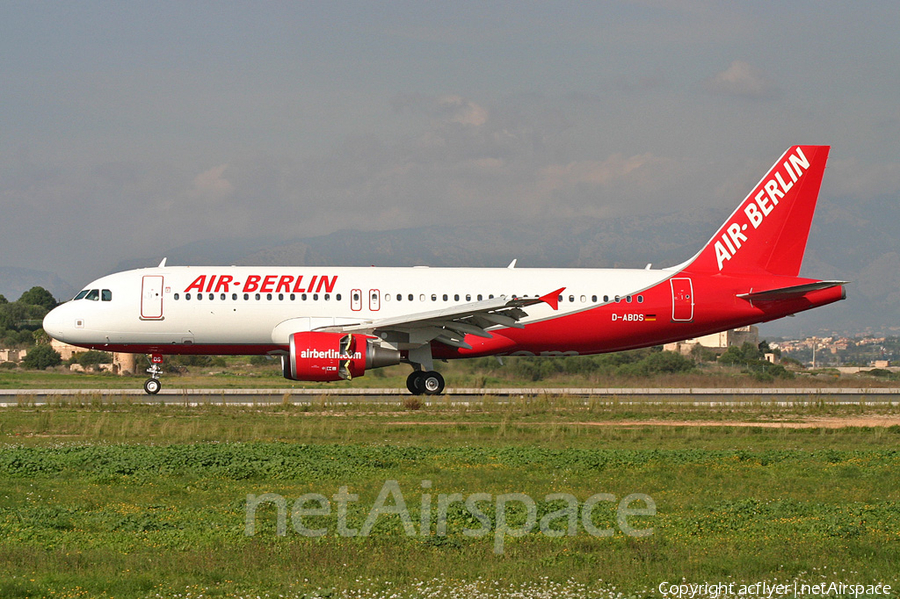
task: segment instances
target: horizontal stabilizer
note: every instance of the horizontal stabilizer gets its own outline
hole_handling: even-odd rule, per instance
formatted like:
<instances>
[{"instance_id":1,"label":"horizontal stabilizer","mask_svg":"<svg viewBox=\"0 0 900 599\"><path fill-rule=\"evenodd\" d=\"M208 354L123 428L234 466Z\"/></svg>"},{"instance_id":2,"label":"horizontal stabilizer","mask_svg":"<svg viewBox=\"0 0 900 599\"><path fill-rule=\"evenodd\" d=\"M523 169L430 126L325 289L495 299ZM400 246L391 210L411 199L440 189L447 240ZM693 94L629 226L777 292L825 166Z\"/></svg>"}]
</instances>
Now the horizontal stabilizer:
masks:
<instances>
[{"instance_id":1,"label":"horizontal stabilizer","mask_svg":"<svg viewBox=\"0 0 900 599\"><path fill-rule=\"evenodd\" d=\"M799 298L810 292L840 286L846 285L847 281L820 281L818 282L786 287L762 291L752 291L748 293L738 295L737 297L752 301L772 301Z\"/></svg>"}]
</instances>

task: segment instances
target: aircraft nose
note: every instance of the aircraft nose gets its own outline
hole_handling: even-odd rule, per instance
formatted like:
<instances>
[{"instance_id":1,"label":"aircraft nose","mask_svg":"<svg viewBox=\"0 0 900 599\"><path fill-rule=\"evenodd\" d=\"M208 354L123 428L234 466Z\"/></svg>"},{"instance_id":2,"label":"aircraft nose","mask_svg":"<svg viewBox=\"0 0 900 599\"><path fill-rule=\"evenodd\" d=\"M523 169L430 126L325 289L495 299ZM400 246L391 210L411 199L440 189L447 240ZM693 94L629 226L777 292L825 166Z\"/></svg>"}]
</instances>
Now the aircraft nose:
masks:
<instances>
[{"instance_id":1,"label":"aircraft nose","mask_svg":"<svg viewBox=\"0 0 900 599\"><path fill-rule=\"evenodd\" d=\"M67 314L68 310L65 304L52 309L44 318L42 326L44 331L53 338L62 341L66 341L67 333L73 327L73 323L70 323Z\"/></svg>"}]
</instances>

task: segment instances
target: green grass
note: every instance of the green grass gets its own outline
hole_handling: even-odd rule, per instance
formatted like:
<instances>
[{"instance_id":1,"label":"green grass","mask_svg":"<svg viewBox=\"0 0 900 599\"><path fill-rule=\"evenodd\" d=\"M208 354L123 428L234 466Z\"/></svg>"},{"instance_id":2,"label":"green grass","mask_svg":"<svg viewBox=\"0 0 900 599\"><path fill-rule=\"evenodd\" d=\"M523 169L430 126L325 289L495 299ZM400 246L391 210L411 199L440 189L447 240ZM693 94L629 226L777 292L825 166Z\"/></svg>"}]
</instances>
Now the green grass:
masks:
<instances>
[{"instance_id":1,"label":"green grass","mask_svg":"<svg viewBox=\"0 0 900 599\"><path fill-rule=\"evenodd\" d=\"M763 382L736 367L704 364L686 372L665 374L629 375L611 366L597 367L617 356L637 356L649 349L618 354L564 358L504 358L504 367L492 359L459 360L435 364L450 388L559 388L678 387L685 388L786 387L809 388L832 387L897 387L897 379L889 377L877 377L866 374L840 376L836 371L804 371L791 378ZM192 366L183 372L166 372L162 378L164 389L197 389L220 388L226 389L375 388L405 389L409 366L403 365L374 370L353 380L328 383L295 382L283 379L278 361L274 360L264 366L251 366L244 357L223 357L224 366ZM142 370L148 365L139 362L136 376L118 376L107 373L72 373L60 368L44 371L15 369L0 371L0 389L140 389L146 376ZM524 366L540 363L548 372L533 381Z\"/></svg>"},{"instance_id":2,"label":"green grass","mask_svg":"<svg viewBox=\"0 0 900 599\"><path fill-rule=\"evenodd\" d=\"M587 422L613 421L623 424L648 418L799 419L811 415L844 416L877 410L871 407L827 405L782 411L765 404L747 406L734 413L674 406L585 405L548 396L504 405L490 400L468 407L439 404L415 411L366 404L298 406L175 406L75 403L7 408L0 416L0 597L155 597L324 596L356 590L368 597L415 596L608 596L616 591L654 597L660 581L695 582L781 580L828 580L897 583L900 542L900 428L764 429L759 427L593 426ZM461 531L479 525L459 504L450 511L448 536L406 536L398 516L380 516L370 537L337 537L335 516L310 517L309 523L329 529L327 537L307 538L289 528L285 537L275 534L276 511L270 503L258 509L255 536L244 535L247 494L277 493L291 503L306 492L332 496L344 485L361 500L350 504L348 524L360 529L384 483L395 479L418 526L422 493L430 494L436 506L438 494L525 493L536 500L540 516L560 507L543 499L548 493L569 493L582 502L595 493L646 494L656 500L656 516L632 516L630 524L655 528L649 537L576 535L553 538L535 531L520 538L504 537L504 554L494 553L494 537L470 538ZM601 501L594 513L596 526L616 528L615 504Z\"/></svg>"}]
</instances>

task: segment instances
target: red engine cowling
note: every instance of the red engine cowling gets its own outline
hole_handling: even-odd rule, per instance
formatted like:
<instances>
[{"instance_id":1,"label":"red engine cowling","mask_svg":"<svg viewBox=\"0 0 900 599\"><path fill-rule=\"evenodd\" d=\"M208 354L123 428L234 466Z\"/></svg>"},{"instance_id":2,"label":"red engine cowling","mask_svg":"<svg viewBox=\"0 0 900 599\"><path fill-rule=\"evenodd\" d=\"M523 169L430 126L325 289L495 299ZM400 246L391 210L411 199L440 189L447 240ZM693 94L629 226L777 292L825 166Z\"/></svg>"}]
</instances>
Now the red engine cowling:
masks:
<instances>
[{"instance_id":1,"label":"red engine cowling","mask_svg":"<svg viewBox=\"0 0 900 599\"><path fill-rule=\"evenodd\" d=\"M378 343L377 339L363 335L321 332L299 332L289 336L290 354L282 357L283 374L286 379L301 381L330 381L347 380L365 375L365 370L397 364L401 361L399 351L383 347Z\"/></svg>"}]
</instances>

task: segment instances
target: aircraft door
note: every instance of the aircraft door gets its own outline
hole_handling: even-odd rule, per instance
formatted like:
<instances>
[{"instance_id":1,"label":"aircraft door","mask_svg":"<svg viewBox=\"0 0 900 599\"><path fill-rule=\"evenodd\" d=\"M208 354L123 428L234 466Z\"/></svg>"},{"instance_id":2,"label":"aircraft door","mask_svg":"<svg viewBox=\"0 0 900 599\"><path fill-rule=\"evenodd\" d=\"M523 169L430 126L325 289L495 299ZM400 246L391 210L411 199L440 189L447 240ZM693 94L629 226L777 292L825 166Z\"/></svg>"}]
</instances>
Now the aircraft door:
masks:
<instances>
[{"instance_id":1,"label":"aircraft door","mask_svg":"<svg viewBox=\"0 0 900 599\"><path fill-rule=\"evenodd\" d=\"M692 282L690 278L671 278L670 283L672 294L672 320L675 322L688 322L693 320L694 304L694 300L692 286Z\"/></svg>"},{"instance_id":2,"label":"aircraft door","mask_svg":"<svg viewBox=\"0 0 900 599\"><path fill-rule=\"evenodd\" d=\"M376 289L371 289L369 292L369 300L370 298L369 306L370 311L376 311L380 310L380 291Z\"/></svg>"},{"instance_id":3,"label":"aircraft door","mask_svg":"<svg viewBox=\"0 0 900 599\"><path fill-rule=\"evenodd\" d=\"M351 309L354 311L362 311L362 293L360 289L352 289L351 292Z\"/></svg>"},{"instance_id":4,"label":"aircraft door","mask_svg":"<svg viewBox=\"0 0 900 599\"><path fill-rule=\"evenodd\" d=\"M148 275L143 277L142 282L141 311L141 319L148 320L159 320L163 319L163 285L164 277L159 275Z\"/></svg>"}]
</instances>

